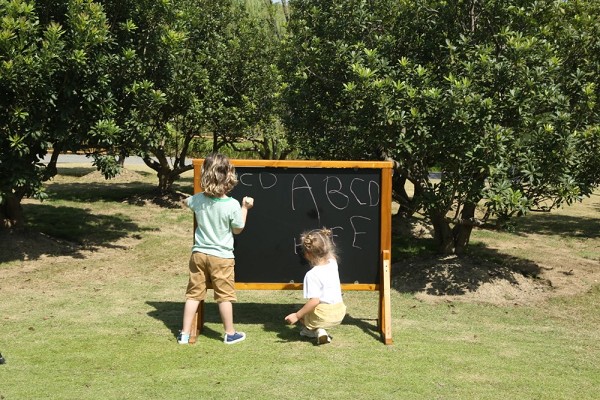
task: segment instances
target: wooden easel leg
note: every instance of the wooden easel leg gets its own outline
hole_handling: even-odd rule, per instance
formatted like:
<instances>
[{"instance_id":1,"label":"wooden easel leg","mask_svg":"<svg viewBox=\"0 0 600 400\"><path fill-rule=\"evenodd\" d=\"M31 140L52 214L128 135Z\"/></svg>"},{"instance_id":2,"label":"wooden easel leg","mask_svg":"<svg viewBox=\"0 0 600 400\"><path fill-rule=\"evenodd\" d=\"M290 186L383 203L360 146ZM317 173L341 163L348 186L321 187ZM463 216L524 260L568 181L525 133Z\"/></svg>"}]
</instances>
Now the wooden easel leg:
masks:
<instances>
[{"instance_id":1,"label":"wooden easel leg","mask_svg":"<svg viewBox=\"0 0 600 400\"><path fill-rule=\"evenodd\" d=\"M192 344L196 343L197 337L202 331L204 323L204 301L202 300L199 304L197 309L196 314L192 321L192 324L189 343Z\"/></svg>"},{"instance_id":2,"label":"wooden easel leg","mask_svg":"<svg viewBox=\"0 0 600 400\"><path fill-rule=\"evenodd\" d=\"M380 289L379 323L379 327L381 331L383 342L387 345L393 344L391 325L391 255L389 251L383 251L382 258L382 264L383 262L381 273L382 273Z\"/></svg>"}]
</instances>

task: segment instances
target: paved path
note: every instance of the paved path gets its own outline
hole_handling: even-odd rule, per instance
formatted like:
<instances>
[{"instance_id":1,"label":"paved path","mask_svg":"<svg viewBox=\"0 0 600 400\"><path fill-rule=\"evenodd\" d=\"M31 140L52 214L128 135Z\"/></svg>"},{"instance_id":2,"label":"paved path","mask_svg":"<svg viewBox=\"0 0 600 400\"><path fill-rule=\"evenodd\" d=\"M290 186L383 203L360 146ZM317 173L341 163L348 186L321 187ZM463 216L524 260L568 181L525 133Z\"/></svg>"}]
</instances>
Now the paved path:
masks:
<instances>
[{"instance_id":1,"label":"paved path","mask_svg":"<svg viewBox=\"0 0 600 400\"><path fill-rule=\"evenodd\" d=\"M76 154L59 154L57 163L92 163L93 159L84 155ZM128 164L144 164L141 157L127 157L125 161L127 165ZM51 154L47 154L42 161L46 163L50 161Z\"/></svg>"},{"instance_id":2,"label":"paved path","mask_svg":"<svg viewBox=\"0 0 600 400\"><path fill-rule=\"evenodd\" d=\"M91 157L86 157L85 155L75 154L60 154L57 163L80 163L84 164L87 163L92 164L93 160ZM125 159L125 165L145 165L141 157L135 156L130 156ZM50 161L51 155L47 154L43 161L46 163ZM192 163L192 159L186 159L186 162L190 164Z\"/></svg>"}]
</instances>

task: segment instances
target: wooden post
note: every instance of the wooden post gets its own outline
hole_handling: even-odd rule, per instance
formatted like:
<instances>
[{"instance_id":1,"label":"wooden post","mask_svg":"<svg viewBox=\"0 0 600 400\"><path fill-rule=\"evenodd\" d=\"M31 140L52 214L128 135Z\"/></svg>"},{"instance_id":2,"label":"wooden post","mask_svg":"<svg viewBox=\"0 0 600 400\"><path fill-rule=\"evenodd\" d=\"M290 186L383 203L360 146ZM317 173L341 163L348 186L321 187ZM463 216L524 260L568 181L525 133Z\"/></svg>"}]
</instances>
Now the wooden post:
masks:
<instances>
[{"instance_id":1,"label":"wooden post","mask_svg":"<svg viewBox=\"0 0 600 400\"><path fill-rule=\"evenodd\" d=\"M200 301L196 314L192 321L192 325L190 335L189 343L194 345L197 340L197 336L201 334L203 328L204 322L204 301Z\"/></svg>"},{"instance_id":2,"label":"wooden post","mask_svg":"<svg viewBox=\"0 0 600 400\"><path fill-rule=\"evenodd\" d=\"M192 325L190 335L189 343L194 345L197 340L197 337L202 331L204 323L204 301L200 301L197 311L192 321ZM194 186L194 194L201 191L201 168L202 164L194 162L193 164L194 170L194 178L193 182ZM195 232L197 225L194 215L194 227L193 232ZM194 233L191 238L194 240Z\"/></svg>"},{"instance_id":3,"label":"wooden post","mask_svg":"<svg viewBox=\"0 0 600 400\"><path fill-rule=\"evenodd\" d=\"M380 292L379 321L379 326L384 344L389 345L393 344L391 325L391 298L390 294L391 288L391 255L389 251L385 250L382 255L382 264Z\"/></svg>"},{"instance_id":4,"label":"wooden post","mask_svg":"<svg viewBox=\"0 0 600 400\"><path fill-rule=\"evenodd\" d=\"M383 168L381 179L381 234L380 238L381 260L381 273L379 292L380 292L379 323L383 342L387 345L392 344L391 317L391 300L390 296L391 284L391 213L392 191L392 176L393 170L391 166L388 168Z\"/></svg>"}]
</instances>

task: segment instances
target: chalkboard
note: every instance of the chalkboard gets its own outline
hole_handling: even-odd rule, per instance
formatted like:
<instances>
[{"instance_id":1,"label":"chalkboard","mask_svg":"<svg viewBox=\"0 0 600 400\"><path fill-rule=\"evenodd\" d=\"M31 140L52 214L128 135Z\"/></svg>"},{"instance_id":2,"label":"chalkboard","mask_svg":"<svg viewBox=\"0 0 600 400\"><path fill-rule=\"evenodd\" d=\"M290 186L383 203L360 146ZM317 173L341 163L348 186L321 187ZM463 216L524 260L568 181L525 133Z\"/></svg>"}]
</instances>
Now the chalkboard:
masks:
<instances>
[{"instance_id":1,"label":"chalkboard","mask_svg":"<svg viewBox=\"0 0 600 400\"><path fill-rule=\"evenodd\" d=\"M230 160L235 165L239 183L229 195L241 201L244 196L251 196L255 199L254 207L249 211L246 226L243 232L235 237L234 251L236 260L235 279L237 283L301 283L306 272L309 268L300 253L299 236L304 231L326 227L332 230L338 252L340 279L344 285L367 285L371 288L377 288L381 280L381 256L383 250L390 250L391 192L391 162L283 161L245 160ZM194 160L195 171L200 171L202 160ZM195 178L195 191L199 190L199 174Z\"/></svg>"}]
</instances>

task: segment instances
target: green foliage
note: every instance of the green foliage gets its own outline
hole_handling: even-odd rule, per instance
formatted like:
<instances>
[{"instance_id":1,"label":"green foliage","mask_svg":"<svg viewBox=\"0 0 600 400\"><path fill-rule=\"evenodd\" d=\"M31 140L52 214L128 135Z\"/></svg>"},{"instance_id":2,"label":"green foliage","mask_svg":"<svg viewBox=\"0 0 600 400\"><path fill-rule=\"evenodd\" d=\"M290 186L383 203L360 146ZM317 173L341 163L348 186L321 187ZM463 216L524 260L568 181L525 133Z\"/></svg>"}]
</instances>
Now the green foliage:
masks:
<instances>
[{"instance_id":1,"label":"green foliage","mask_svg":"<svg viewBox=\"0 0 600 400\"><path fill-rule=\"evenodd\" d=\"M51 141L43 130L42 119L51 106L52 98L48 92L49 78L59 70L58 57L64 45L62 28L54 24L45 31L39 28L39 21L34 12L33 4L20 1L0 1L0 14L4 16L0 21L0 86L2 91L0 113L0 204L8 196L38 196L42 195L41 184L43 170L41 166L36 165L37 157L46 153Z\"/></svg>"},{"instance_id":2,"label":"green foliage","mask_svg":"<svg viewBox=\"0 0 600 400\"><path fill-rule=\"evenodd\" d=\"M107 178L116 176L120 167L116 160L131 155L140 155L159 177L159 190L168 192L180 174L193 167L184 163L191 143L198 136L210 132L213 136L212 150L250 140L255 143L271 146L264 156L284 156L288 151L275 115L280 82L277 66L277 38L272 29L274 4L247 3L231 0L209 1L91 0L15 1L1 0L0 7L3 17L0 23L0 87L2 107L0 114L0 173L0 218L12 224L23 219L18 215L20 199L28 196L43 197L41 183L56 174L56 155L66 151L82 151L94 157L94 164ZM53 148L55 156L46 167L39 162ZM5 200L11 197L11 207Z\"/></svg>"},{"instance_id":3,"label":"green foliage","mask_svg":"<svg viewBox=\"0 0 600 400\"><path fill-rule=\"evenodd\" d=\"M19 205L22 198L28 196L43 198L42 182L55 174L55 166L52 162L48 167L40 163L40 159L53 147L56 151L75 149L96 144L88 133L98 120L110 118L112 104L108 84L108 73L111 62L110 56L107 51L110 40L106 18L101 6L89 0L77 0L38 4L34 2L2 0L0 4L0 64L0 88L2 105L0 115L0 218L9 224L19 224L22 218ZM63 12L58 19L54 17L59 8Z\"/></svg>"},{"instance_id":4,"label":"green foliage","mask_svg":"<svg viewBox=\"0 0 600 400\"><path fill-rule=\"evenodd\" d=\"M232 6L226 19L237 23L228 25L223 33L221 46L213 54L207 69L209 77L206 89L206 101L210 106L207 112L208 123L206 127L214 136L214 151L225 145L234 146L242 139L249 139L257 145L265 140L276 135L277 118L275 113L277 109L280 80L280 73L277 67L278 49L277 33L270 28L271 21L265 14L261 14L259 10L269 11L254 2L246 2L250 8L239 5ZM216 18L221 21L223 12Z\"/></svg>"},{"instance_id":5,"label":"green foliage","mask_svg":"<svg viewBox=\"0 0 600 400\"><path fill-rule=\"evenodd\" d=\"M454 3L431 0L400 1L295 1L288 15L287 3L253 0L240 1L56 0L43 2L2 0L0 28L0 133L0 197L5 218L8 195L17 203L25 196L43 196L40 183L55 174L55 160L45 167L38 162L51 147L56 153L81 150L94 156L96 166L109 178L119 171L114 158L140 154L158 174L160 190L168 191L180 174L191 167L184 160L197 137L212 137L211 151L229 149L237 154L257 153L262 158L286 158L296 148L301 148L300 157L359 159L393 158L397 163L394 192L406 214L420 209L436 222L438 237L444 243L452 226L455 241L463 225L474 223L474 205L484 203L483 220L496 216L503 221L532 209L549 210L579 200L600 183L599 66L600 5L593 1L554 1L518 2L491 0ZM441 172L441 182L431 180L428 173L435 168ZM414 198L404 191L405 180L415 185Z\"/></svg>"},{"instance_id":6,"label":"green foliage","mask_svg":"<svg viewBox=\"0 0 600 400\"><path fill-rule=\"evenodd\" d=\"M183 172L192 168L185 161L191 146L198 151L197 138L209 134L214 138L210 151L218 150L224 146L235 146L238 142L252 136L264 126L269 127L273 124L278 74L271 61L274 57L274 42L264 29L266 22L249 14L240 2L228 0L206 2L190 1L172 2L106 1L120 52L118 56L119 64L113 86L117 101L116 117L122 132L109 150L113 155L137 154L144 157L146 164L158 172L160 191L169 191L174 181Z\"/></svg>"},{"instance_id":7,"label":"green foliage","mask_svg":"<svg viewBox=\"0 0 600 400\"><path fill-rule=\"evenodd\" d=\"M466 1L458 4L425 0L402 2L382 1L356 2L310 1L295 3L290 22L286 66L288 114L285 121L292 140L299 145L307 156L327 158L375 159L390 158L397 162L397 174L415 185L415 196L409 201L400 178L394 191L408 210L423 210L434 223L438 242L443 251L466 246L475 217L475 205L484 202L484 221L492 215L504 220L532 209L548 210L579 200L600 183L600 164L598 160L600 109L596 101L599 71L598 44L589 33L598 31L599 7L592 2L567 2L541 1L516 5L509 1ZM441 182L432 181L428 173L438 165L441 170ZM582 57L586 63L574 62Z\"/></svg>"}]
</instances>

